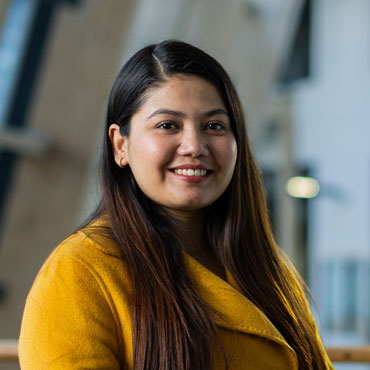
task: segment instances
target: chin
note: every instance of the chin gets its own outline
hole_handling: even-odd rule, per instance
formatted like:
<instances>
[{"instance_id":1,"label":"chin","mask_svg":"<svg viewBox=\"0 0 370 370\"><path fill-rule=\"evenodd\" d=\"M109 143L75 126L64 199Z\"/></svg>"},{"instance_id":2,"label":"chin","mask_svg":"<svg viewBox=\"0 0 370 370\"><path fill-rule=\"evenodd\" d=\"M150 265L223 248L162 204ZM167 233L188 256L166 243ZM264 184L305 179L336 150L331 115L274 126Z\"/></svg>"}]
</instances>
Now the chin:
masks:
<instances>
[{"instance_id":1,"label":"chin","mask_svg":"<svg viewBox=\"0 0 370 370\"><path fill-rule=\"evenodd\" d=\"M196 211L201 210L205 208L212 203L202 202L203 203L197 202L187 202L189 203L185 203L174 205L168 206L166 207L175 211L185 211L183 212Z\"/></svg>"}]
</instances>

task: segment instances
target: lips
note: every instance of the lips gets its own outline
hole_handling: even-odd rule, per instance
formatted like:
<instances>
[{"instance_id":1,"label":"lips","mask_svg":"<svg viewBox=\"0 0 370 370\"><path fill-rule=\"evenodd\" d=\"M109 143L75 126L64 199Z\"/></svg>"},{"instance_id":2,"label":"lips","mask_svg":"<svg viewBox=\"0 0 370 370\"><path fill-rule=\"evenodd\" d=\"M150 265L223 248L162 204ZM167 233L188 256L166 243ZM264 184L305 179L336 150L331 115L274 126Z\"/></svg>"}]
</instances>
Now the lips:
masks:
<instances>
[{"instance_id":1,"label":"lips","mask_svg":"<svg viewBox=\"0 0 370 370\"><path fill-rule=\"evenodd\" d=\"M183 178L186 178L194 180L199 180L204 179L209 176L212 171L211 169L203 165L184 164L184 165L177 166L170 169L170 171L174 172L177 175Z\"/></svg>"},{"instance_id":2,"label":"lips","mask_svg":"<svg viewBox=\"0 0 370 370\"><path fill-rule=\"evenodd\" d=\"M181 165L170 168L170 170L176 172L176 173L191 176L203 176L207 174L208 173L212 172L212 169L204 165L184 164L182 165Z\"/></svg>"}]
</instances>

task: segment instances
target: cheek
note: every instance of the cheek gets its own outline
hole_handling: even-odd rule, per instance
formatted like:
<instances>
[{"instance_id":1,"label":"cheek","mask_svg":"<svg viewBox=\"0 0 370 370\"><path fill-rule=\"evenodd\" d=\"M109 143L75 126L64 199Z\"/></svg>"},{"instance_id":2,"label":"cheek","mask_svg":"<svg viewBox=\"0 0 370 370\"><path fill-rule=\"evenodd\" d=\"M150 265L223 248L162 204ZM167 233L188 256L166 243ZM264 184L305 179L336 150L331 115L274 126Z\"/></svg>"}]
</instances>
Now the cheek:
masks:
<instances>
[{"instance_id":1,"label":"cheek","mask_svg":"<svg viewBox=\"0 0 370 370\"><path fill-rule=\"evenodd\" d=\"M148 137L144 135L142 135L137 141L137 143L135 147L136 155L141 153L142 156L148 156L149 158L153 156L154 155L158 155L160 150L160 146L158 142L150 137Z\"/></svg>"},{"instance_id":2,"label":"cheek","mask_svg":"<svg viewBox=\"0 0 370 370\"><path fill-rule=\"evenodd\" d=\"M235 166L237 155L237 147L236 142L235 140L231 140L226 143L223 144L225 144L220 154L220 159L222 160L225 171L233 173Z\"/></svg>"},{"instance_id":3,"label":"cheek","mask_svg":"<svg viewBox=\"0 0 370 370\"><path fill-rule=\"evenodd\" d=\"M169 158L169 149L165 142L157 138L145 135L140 135L129 147L129 163L132 168L133 172L140 172L145 171L148 175L153 172L153 170L159 167L164 165Z\"/></svg>"}]
</instances>

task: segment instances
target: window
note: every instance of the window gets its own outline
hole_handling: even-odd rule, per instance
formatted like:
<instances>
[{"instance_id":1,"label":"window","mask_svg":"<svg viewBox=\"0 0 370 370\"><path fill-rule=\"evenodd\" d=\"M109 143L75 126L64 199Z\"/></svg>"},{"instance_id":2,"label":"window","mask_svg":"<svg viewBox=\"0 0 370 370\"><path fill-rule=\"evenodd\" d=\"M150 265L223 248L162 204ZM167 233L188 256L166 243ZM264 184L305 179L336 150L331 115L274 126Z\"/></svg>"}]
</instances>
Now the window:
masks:
<instances>
[{"instance_id":1,"label":"window","mask_svg":"<svg viewBox=\"0 0 370 370\"><path fill-rule=\"evenodd\" d=\"M67 2L78 5L78 0L10 0L6 10L0 33L1 38L0 45L0 129L7 127L14 127L21 128L26 125L27 117L33 91L37 78L53 17L60 4ZM3 150L0 146L0 225L1 227L6 197L11 183L14 167L16 163L16 154L10 151Z\"/></svg>"},{"instance_id":2,"label":"window","mask_svg":"<svg viewBox=\"0 0 370 370\"><path fill-rule=\"evenodd\" d=\"M15 86L16 80L20 67L27 40L27 36L29 33L35 4L35 0L14 0L9 3L2 25L0 43L0 127L6 124L6 117L9 104Z\"/></svg>"},{"instance_id":3,"label":"window","mask_svg":"<svg viewBox=\"0 0 370 370\"><path fill-rule=\"evenodd\" d=\"M301 14L299 19L296 33L294 37L291 49L280 73L278 80L281 84L286 84L295 80L309 77L310 73L310 53L311 31L311 16L312 0L306 0L304 3Z\"/></svg>"}]
</instances>

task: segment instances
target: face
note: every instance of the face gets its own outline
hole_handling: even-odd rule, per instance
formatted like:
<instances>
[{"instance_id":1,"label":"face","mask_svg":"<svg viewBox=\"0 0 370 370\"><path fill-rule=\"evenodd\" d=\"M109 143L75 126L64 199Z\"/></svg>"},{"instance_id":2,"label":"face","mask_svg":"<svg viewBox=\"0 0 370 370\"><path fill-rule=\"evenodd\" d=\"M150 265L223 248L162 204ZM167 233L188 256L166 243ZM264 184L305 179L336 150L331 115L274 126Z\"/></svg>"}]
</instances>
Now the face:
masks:
<instances>
[{"instance_id":1,"label":"face","mask_svg":"<svg viewBox=\"0 0 370 370\"><path fill-rule=\"evenodd\" d=\"M118 124L111 125L109 132L117 164L121 166L129 165L140 189L155 202L172 211L190 211L199 210L211 204L221 196L231 181L236 161L237 145L231 129L228 113L216 88L207 81L195 76L179 76L172 78L160 86L150 90L141 108L132 116L130 133L128 138L120 135Z\"/></svg>"}]
</instances>

